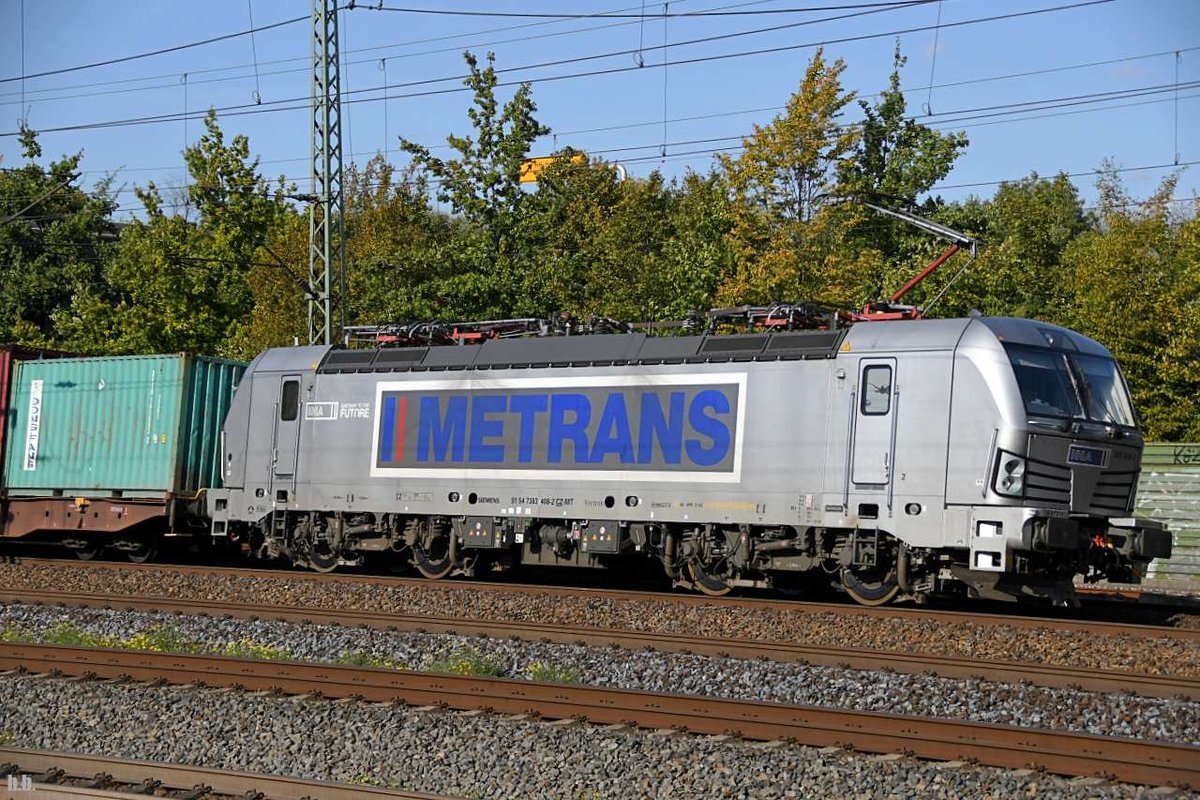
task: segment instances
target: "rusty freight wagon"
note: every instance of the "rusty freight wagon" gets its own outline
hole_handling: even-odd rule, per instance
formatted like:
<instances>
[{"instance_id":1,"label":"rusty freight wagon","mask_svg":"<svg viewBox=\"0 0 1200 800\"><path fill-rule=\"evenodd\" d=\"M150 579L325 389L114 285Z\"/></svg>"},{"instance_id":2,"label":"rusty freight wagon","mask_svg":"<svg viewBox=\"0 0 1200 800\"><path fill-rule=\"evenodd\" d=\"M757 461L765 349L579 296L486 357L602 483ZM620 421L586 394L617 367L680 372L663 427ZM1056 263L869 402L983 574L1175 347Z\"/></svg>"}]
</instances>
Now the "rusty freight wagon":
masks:
<instances>
[{"instance_id":1,"label":"rusty freight wagon","mask_svg":"<svg viewBox=\"0 0 1200 800\"><path fill-rule=\"evenodd\" d=\"M245 364L206 357L175 354L169 355L75 358L17 362L7 394L6 443L0 504L3 537L59 542L86 560L105 548L125 554L132 561L146 561L164 536L205 535L205 525L200 518L205 490L218 485L221 426Z\"/></svg>"}]
</instances>

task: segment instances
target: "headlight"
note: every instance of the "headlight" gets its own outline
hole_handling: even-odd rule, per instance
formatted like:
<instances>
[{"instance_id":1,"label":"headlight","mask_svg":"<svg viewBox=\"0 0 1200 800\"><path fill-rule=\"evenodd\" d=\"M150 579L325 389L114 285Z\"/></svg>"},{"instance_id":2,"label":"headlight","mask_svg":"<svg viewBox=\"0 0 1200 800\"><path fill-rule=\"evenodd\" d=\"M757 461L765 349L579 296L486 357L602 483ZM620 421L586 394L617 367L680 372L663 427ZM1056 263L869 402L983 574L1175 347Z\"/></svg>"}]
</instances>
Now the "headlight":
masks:
<instances>
[{"instance_id":1,"label":"headlight","mask_svg":"<svg viewBox=\"0 0 1200 800\"><path fill-rule=\"evenodd\" d=\"M1023 495L1024 487L1024 477L1026 469L1026 462L1024 458L1004 451L1000 451L1000 458L993 488L999 494L1012 497L1019 497Z\"/></svg>"}]
</instances>

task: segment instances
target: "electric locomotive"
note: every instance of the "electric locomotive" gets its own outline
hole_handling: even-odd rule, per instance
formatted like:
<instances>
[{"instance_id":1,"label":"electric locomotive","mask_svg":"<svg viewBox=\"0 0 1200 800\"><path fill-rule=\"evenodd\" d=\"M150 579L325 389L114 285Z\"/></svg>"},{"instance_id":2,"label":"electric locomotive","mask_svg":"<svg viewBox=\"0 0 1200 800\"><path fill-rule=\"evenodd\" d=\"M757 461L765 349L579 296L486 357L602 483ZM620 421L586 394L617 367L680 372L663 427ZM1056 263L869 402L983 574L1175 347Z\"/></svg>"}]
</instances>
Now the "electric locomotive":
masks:
<instances>
[{"instance_id":1,"label":"electric locomotive","mask_svg":"<svg viewBox=\"0 0 1200 800\"><path fill-rule=\"evenodd\" d=\"M280 348L262 353L247 369L226 418L221 449L223 487L207 493L214 538L256 554L326 571L376 555L435 578L524 564L616 569L636 558L656 560L673 583L717 596L738 587L773 587L787 591L834 582L865 605L953 592L994 599L1037 597L1068 603L1075 577L1138 582L1152 559L1170 556L1171 536L1158 522L1132 518L1143 441L1121 371L1104 346L1074 331L1032 320L975 316L961 319L904 319L792 330L793 324L760 326L752 334L655 336L640 331L565 335L507 335L542 331L533 320L454 326L372 328L372 338L411 346ZM809 312L790 307L767 314L777 323Z\"/></svg>"}]
</instances>

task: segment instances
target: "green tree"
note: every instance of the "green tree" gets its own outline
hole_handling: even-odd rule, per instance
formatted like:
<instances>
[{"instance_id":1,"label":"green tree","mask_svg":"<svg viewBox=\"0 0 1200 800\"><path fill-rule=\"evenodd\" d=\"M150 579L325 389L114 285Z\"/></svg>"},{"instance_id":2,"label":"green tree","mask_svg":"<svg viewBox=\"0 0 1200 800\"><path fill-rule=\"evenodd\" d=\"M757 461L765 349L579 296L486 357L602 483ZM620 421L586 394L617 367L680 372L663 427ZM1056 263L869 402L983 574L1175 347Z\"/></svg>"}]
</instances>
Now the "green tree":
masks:
<instances>
[{"instance_id":1,"label":"green tree","mask_svg":"<svg viewBox=\"0 0 1200 800\"><path fill-rule=\"evenodd\" d=\"M703 176L689 171L672 194L667 214L672 236L664 243L661 271L654 276L653 286L646 291L649 317L653 319L681 319L691 312L715 306L718 289L734 272L735 259L730 240L731 223L730 204L719 173L713 172Z\"/></svg>"},{"instance_id":2,"label":"green tree","mask_svg":"<svg viewBox=\"0 0 1200 800\"><path fill-rule=\"evenodd\" d=\"M1084 213L1082 201L1074 184L1062 173L1051 179L1040 179L1035 173L1025 180L1002 183L989 205L987 220L988 245L977 273L985 290L983 303L990 312L1015 316L1060 319L1068 301L1069 285L1063 279L1061 261L1067 246L1090 227L1090 221Z\"/></svg>"},{"instance_id":3,"label":"green tree","mask_svg":"<svg viewBox=\"0 0 1200 800\"><path fill-rule=\"evenodd\" d=\"M1106 345L1123 368L1148 436L1155 439L1184 440L1200 438L1200 373L1196 369L1200 345L1200 224L1194 214L1187 220L1172 219L1169 201L1177 186L1177 176L1166 177L1153 195L1140 203L1128 196L1111 162L1102 169L1098 182L1100 192L1099 225L1073 240L1063 254L1064 279L1074 289L1063 322Z\"/></svg>"},{"instance_id":4,"label":"green tree","mask_svg":"<svg viewBox=\"0 0 1200 800\"><path fill-rule=\"evenodd\" d=\"M70 305L74 293L92 290L101 282L102 269L114 250L117 229L111 218L116 206L111 190L111 179L102 180L90 194L74 186L83 154L62 157L44 168L36 162L43 155L35 133L23 127L20 137L26 163L19 168L0 170L0 341L43 346L64 345L63 337L54 324L55 313Z\"/></svg>"},{"instance_id":5,"label":"green tree","mask_svg":"<svg viewBox=\"0 0 1200 800\"><path fill-rule=\"evenodd\" d=\"M689 172L681 181L666 182L658 171L645 178L623 178L614 166L566 151L539 175L538 190L525 202L518 232L527 252L520 268L522 287L518 313L539 315L561 310L583 319L595 315L625 320L679 318L691 310L710 306L719 279L727 272L732 259L724 239L728 229L728 204L718 176L702 177Z\"/></svg>"},{"instance_id":6,"label":"green tree","mask_svg":"<svg viewBox=\"0 0 1200 800\"><path fill-rule=\"evenodd\" d=\"M840 77L846 66L840 59L829 65L819 49L807 68L796 93L789 99L785 111L766 126L755 126L752 134L743 139L743 152L735 157L723 153L718 160L732 199L730 238L737 266L718 290L721 303L759 303L795 299L812 300L845 296L856 267L856 257L844 246L845 238L861 214L857 209L830 201L837 191L837 174L853 156L860 132L838 122L854 95L842 91Z\"/></svg>"},{"instance_id":7,"label":"green tree","mask_svg":"<svg viewBox=\"0 0 1200 800\"><path fill-rule=\"evenodd\" d=\"M158 352L185 351L246 355L234 349L249 318L253 299L248 277L272 228L285 218L288 212L281 181L274 187L258 173L258 158L251 158L248 139L240 134L227 143L213 111L205 120L206 130L196 145L184 150L191 181L186 192L196 220L164 212L161 192L153 183L135 192L145 208L146 219L135 221L124 229L117 254L105 270L105 287L100 291L78 292L70 309L59 310L54 319L79 347L100 352Z\"/></svg>"},{"instance_id":8,"label":"green tree","mask_svg":"<svg viewBox=\"0 0 1200 800\"><path fill-rule=\"evenodd\" d=\"M602 287L604 269L612 267L613 236L606 233L620 207L627 204L628 187L622 185L615 169L601 162L587 161L579 164L569 150L540 172L536 190L523 205L515 233L521 244L521 288L516 306L517 313L539 315L558 311L582 317L590 314L619 315ZM643 265L641 257L645 251L639 247L630 253L620 268L623 275L627 264ZM637 192L644 200L650 192Z\"/></svg>"},{"instance_id":9,"label":"green tree","mask_svg":"<svg viewBox=\"0 0 1200 800\"><path fill-rule=\"evenodd\" d=\"M246 278L251 297L251 306L247 320L232 331L223 351L238 358L248 359L268 348L308 342L308 298L309 219L307 214L292 209L269 230L267 239L247 273Z\"/></svg>"},{"instance_id":10,"label":"green tree","mask_svg":"<svg viewBox=\"0 0 1200 800\"><path fill-rule=\"evenodd\" d=\"M839 163L839 193L885 205L916 209L919 214L933 215L940 205L940 200L931 197L919 204L917 200L948 174L969 142L964 132L939 132L909 117L899 72L907 62L897 43L889 83L873 103L858 101L864 117L853 157ZM867 264L873 268L860 274L856 295L864 301L884 297L897 289L926 262L939 252L939 243L906 223L871 212L852 232L856 248L875 250L880 256Z\"/></svg>"},{"instance_id":11,"label":"green tree","mask_svg":"<svg viewBox=\"0 0 1200 800\"><path fill-rule=\"evenodd\" d=\"M661 271L661 254L667 233L667 213L670 191L658 172L645 179L620 179L616 168L601 162L581 162L568 153L539 174L538 191L528 198L519 229L526 253L520 269L523 289L519 308L525 313L567 312L578 317L597 315L624 319L645 317L647 312L643 288Z\"/></svg>"},{"instance_id":12,"label":"green tree","mask_svg":"<svg viewBox=\"0 0 1200 800\"><path fill-rule=\"evenodd\" d=\"M437 297L445 280L451 277L455 260L449 267L431 256L457 235L459 226L447 215L435 212L429 205L427 183L414 167L399 174L382 156L376 156L361 170L354 166L349 169L344 184L349 288L355 302L356 322L368 323L454 314L454 310L424 306L421 297Z\"/></svg>"},{"instance_id":13,"label":"green tree","mask_svg":"<svg viewBox=\"0 0 1200 800\"><path fill-rule=\"evenodd\" d=\"M1028 317L1051 321L1061 320L1070 301L1071 288L1062 267L1062 257L1069 244L1095 224L1085 212L1077 189L1065 174L1045 179L1034 173L1025 179L1002 183L992 198L985 200L976 199L943 205L934 215L938 221L982 239L984 244L977 261L954 283L934 312L943 316L960 315L975 307L991 315ZM927 280L924 297L934 296L966 264L952 262ZM934 241L930 247L942 247L943 243Z\"/></svg>"},{"instance_id":14,"label":"green tree","mask_svg":"<svg viewBox=\"0 0 1200 800\"><path fill-rule=\"evenodd\" d=\"M906 101L901 86L900 71L906 63L897 43L889 83L873 103L858 101L864 117L853 157L842 162L839 178L843 188L858 195L881 202L912 206L952 169L954 163L969 143L965 132L938 132L908 116Z\"/></svg>"},{"instance_id":15,"label":"green tree","mask_svg":"<svg viewBox=\"0 0 1200 800\"><path fill-rule=\"evenodd\" d=\"M448 276L446 290L458 292L467 312L476 315L507 314L512 307L513 262L519 246L513 234L519 208L526 196L520 185L521 165L528 157L533 141L551 131L535 119L536 108L529 83L524 83L502 107L496 97L497 79L492 52L487 55L487 66L481 69L476 57L469 52L463 54L471 73L463 83L473 90L473 107L467 111L474 130L473 135L449 135L446 141L459 156L446 160L435 156L424 146L401 138L401 148L412 156L414 164L437 184L437 199L450 204L453 212L478 229L479 234L457 237L454 248L442 254L452 258L453 275Z\"/></svg>"}]
</instances>

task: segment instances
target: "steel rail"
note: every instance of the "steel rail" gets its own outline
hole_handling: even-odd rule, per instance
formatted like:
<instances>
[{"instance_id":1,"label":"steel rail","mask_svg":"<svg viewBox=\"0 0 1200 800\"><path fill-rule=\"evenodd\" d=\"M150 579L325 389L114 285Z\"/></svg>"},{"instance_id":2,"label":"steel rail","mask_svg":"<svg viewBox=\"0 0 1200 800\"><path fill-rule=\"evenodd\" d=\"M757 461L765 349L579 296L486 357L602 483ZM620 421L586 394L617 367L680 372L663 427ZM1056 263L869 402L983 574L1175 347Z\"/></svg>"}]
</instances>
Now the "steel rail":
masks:
<instances>
[{"instance_id":1,"label":"steel rail","mask_svg":"<svg viewBox=\"0 0 1200 800\"><path fill-rule=\"evenodd\" d=\"M1020 628L1048 628L1097 634L1167 638L1200 642L1200 629L1178 628L1154 625L1103 622L1010 614L890 606L869 607L852 604L736 597L719 597L656 591L591 588L462 580L454 579L437 581L421 578L362 575L353 573L318 573L305 571L198 565L149 564L22 558L18 563L61 568L68 563L73 570L160 571L261 579L298 580L319 583L343 583L390 587L482 593L540 594L559 597L580 597L632 602L661 602L681 605L775 610L798 614L826 614L884 619L911 619L951 624L1004 625Z\"/></svg>"},{"instance_id":2,"label":"steel rail","mask_svg":"<svg viewBox=\"0 0 1200 800\"><path fill-rule=\"evenodd\" d=\"M171 789L192 790L204 785L213 793L232 796L253 797L260 793L267 800L299 800L317 798L321 800L355 800L359 798L375 798L393 800L449 800L446 796L426 793L261 774L146 761L8 747L0 747L0 766L8 765L10 770L34 777L34 791L28 794L32 798L48 798L56 793L73 796L95 796L82 794L82 789L52 783L37 783L36 779L58 769L71 778L90 778L104 774L115 783L138 785L149 779ZM128 797L130 793L114 790L101 796ZM146 791L138 791L137 795L146 796Z\"/></svg>"},{"instance_id":3,"label":"steel rail","mask_svg":"<svg viewBox=\"0 0 1200 800\"><path fill-rule=\"evenodd\" d=\"M1200 598L1195 594L1188 593L1188 587L1150 587L1143 585L1120 584L1103 586L1095 585L1075 587L1076 594L1082 598L1099 600L1123 606L1138 605L1165 608L1178 608L1181 612L1200 613ZM1193 590L1200 591L1200 585L1194 585Z\"/></svg>"},{"instance_id":4,"label":"steel rail","mask_svg":"<svg viewBox=\"0 0 1200 800\"><path fill-rule=\"evenodd\" d=\"M1200 746L870 712L570 685L304 663L0 643L0 669L22 668L40 673L204 685L365 700L537 716L556 719L574 718L600 724L625 724L714 735L727 734L757 740L784 740L810 746L838 746L872 753L904 753L933 760L965 760L1002 768L1032 767L1066 775L1103 775L1122 782L1157 785L1200 786Z\"/></svg>"},{"instance_id":5,"label":"steel rail","mask_svg":"<svg viewBox=\"0 0 1200 800\"><path fill-rule=\"evenodd\" d=\"M1200 678L1035 663L986 660L917 653L808 645L799 643L731 638L726 639L600 627L577 628L554 624L439 617L292 606L185 600L167 597L148 597L0 590L0 603L19 603L272 620L415 632L479 636L627 648L778 661L866 670L886 669L902 673L933 674L950 678L977 678L1002 682L1024 681L1037 686L1071 687L1098 692L1131 692L1145 696L1200 699Z\"/></svg>"}]
</instances>

